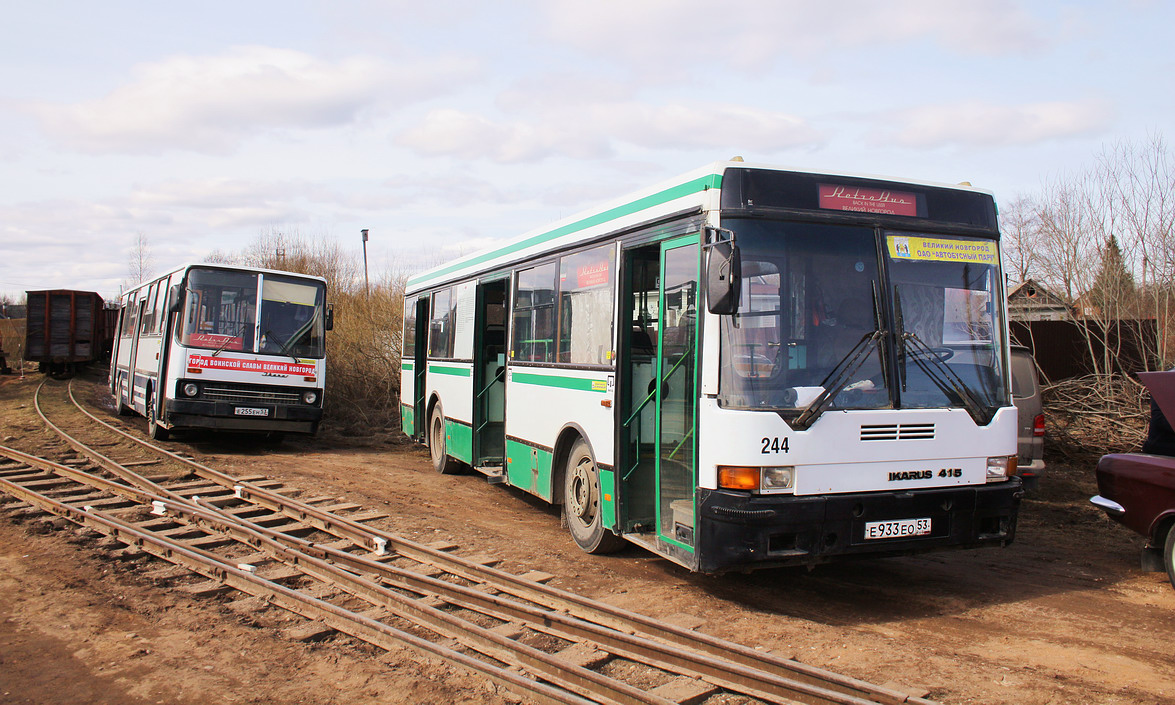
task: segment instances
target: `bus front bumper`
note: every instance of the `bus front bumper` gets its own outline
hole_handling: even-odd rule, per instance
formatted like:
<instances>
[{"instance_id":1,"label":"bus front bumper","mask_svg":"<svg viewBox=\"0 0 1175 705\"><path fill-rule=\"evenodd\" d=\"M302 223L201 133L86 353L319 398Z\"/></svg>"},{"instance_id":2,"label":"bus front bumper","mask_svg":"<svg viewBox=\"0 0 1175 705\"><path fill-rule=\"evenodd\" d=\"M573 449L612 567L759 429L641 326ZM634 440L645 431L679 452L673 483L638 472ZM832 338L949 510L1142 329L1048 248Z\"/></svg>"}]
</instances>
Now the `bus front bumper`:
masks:
<instances>
[{"instance_id":1,"label":"bus front bumper","mask_svg":"<svg viewBox=\"0 0 1175 705\"><path fill-rule=\"evenodd\" d=\"M699 489L698 570L709 572L794 565L811 565L852 558L898 556L937 550L989 546L1005 546L1013 541L1023 487L1019 477L998 483L936 489L807 496L779 495L765 496L725 490ZM882 534L883 523L921 519L930 519L929 534L888 538L866 538L867 524L873 534Z\"/></svg>"},{"instance_id":2,"label":"bus front bumper","mask_svg":"<svg viewBox=\"0 0 1175 705\"><path fill-rule=\"evenodd\" d=\"M177 399L166 401L166 421L170 428L199 428L224 430L302 433L315 434L322 415L322 408L314 405L251 405L247 408L263 408L266 415L239 415L237 411L241 404L200 400L187 400Z\"/></svg>"}]
</instances>

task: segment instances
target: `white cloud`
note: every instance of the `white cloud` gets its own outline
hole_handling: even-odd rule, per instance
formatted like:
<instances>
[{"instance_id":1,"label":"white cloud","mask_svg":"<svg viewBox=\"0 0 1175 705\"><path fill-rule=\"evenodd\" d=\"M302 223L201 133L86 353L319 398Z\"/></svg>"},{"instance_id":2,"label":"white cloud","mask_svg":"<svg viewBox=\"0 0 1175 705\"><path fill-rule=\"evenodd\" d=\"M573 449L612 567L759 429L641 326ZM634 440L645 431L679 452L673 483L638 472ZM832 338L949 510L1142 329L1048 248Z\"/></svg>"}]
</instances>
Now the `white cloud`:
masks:
<instances>
[{"instance_id":1,"label":"white cloud","mask_svg":"<svg viewBox=\"0 0 1175 705\"><path fill-rule=\"evenodd\" d=\"M993 105L974 102L920 107L902 111L884 121L888 125L870 134L870 140L876 144L898 144L909 147L930 148L953 144L980 146L1026 145L1057 139L1091 135L1109 128L1113 112L1105 105L1096 101L1074 102L1057 101L1008 106Z\"/></svg>"},{"instance_id":2,"label":"white cloud","mask_svg":"<svg viewBox=\"0 0 1175 705\"><path fill-rule=\"evenodd\" d=\"M475 72L470 64L460 60L438 58L430 62L393 64L380 59L357 56L330 62L298 51L247 45L213 56L174 56L134 68L134 79L99 99L63 105L41 103L32 108L47 134L87 152L151 153L170 148L220 154L230 152L243 140L256 133L276 129L314 129L354 123L364 111L383 104L401 105L440 93L445 87L467 80Z\"/></svg>"},{"instance_id":3,"label":"white cloud","mask_svg":"<svg viewBox=\"0 0 1175 705\"><path fill-rule=\"evenodd\" d=\"M598 56L635 60L662 70L703 59L747 68L785 54L811 63L824 53L865 46L874 49L921 40L930 41L953 53L991 55L1034 52L1048 41L1043 22L1009 0L974 3L942 2L938 0L840 0L830 3L771 0L745 0L722 8L706 0L597 0L587 3L577 0L546 0L540 4L550 36Z\"/></svg>"},{"instance_id":4,"label":"white cloud","mask_svg":"<svg viewBox=\"0 0 1175 705\"><path fill-rule=\"evenodd\" d=\"M397 142L422 154L455 156L465 159L483 159L500 163L532 162L555 156L592 160L612 155L620 143L648 149L751 149L760 153L816 144L822 140L821 134L798 117L780 112L735 105L685 104L648 105L637 101L576 106L566 110L553 108L533 116L534 121L495 121L484 116L451 109L431 111L420 125L398 136Z\"/></svg>"}]
</instances>

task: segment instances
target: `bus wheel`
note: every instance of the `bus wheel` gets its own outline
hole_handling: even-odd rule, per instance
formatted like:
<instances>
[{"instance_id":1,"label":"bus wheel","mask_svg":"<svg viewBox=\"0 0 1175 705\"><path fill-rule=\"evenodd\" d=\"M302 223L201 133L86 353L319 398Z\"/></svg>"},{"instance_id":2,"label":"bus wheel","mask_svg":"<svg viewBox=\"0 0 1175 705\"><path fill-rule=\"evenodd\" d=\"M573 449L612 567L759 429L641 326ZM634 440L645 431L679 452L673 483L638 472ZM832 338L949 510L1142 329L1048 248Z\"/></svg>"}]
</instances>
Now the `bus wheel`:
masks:
<instances>
[{"instance_id":1,"label":"bus wheel","mask_svg":"<svg viewBox=\"0 0 1175 705\"><path fill-rule=\"evenodd\" d=\"M588 445L583 439L578 439L572 448L564 475L564 487L562 516L575 542L581 549L590 554L603 554L615 552L625 545L625 541L604 527L602 517L602 501L598 470Z\"/></svg>"},{"instance_id":2,"label":"bus wheel","mask_svg":"<svg viewBox=\"0 0 1175 705\"><path fill-rule=\"evenodd\" d=\"M147 401L147 415L148 435L155 440L166 441L169 437L169 430L160 425L156 417L155 406L155 396L153 388L148 394Z\"/></svg>"},{"instance_id":3,"label":"bus wheel","mask_svg":"<svg viewBox=\"0 0 1175 705\"><path fill-rule=\"evenodd\" d=\"M429 426L429 448L434 469L443 474L457 474L460 470L459 463L447 454L445 426L445 420L441 407L439 403L434 407Z\"/></svg>"}]
</instances>

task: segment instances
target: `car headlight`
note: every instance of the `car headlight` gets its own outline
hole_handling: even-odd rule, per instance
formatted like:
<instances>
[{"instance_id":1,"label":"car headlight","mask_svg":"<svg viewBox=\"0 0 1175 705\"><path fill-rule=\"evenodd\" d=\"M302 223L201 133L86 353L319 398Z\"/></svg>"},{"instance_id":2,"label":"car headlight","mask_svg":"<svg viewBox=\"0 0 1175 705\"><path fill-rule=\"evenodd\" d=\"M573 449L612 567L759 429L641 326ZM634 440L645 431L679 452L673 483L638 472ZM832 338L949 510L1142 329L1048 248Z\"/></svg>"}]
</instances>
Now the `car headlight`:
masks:
<instances>
[{"instance_id":1,"label":"car headlight","mask_svg":"<svg viewBox=\"0 0 1175 705\"><path fill-rule=\"evenodd\" d=\"M302 398L303 402L309 405L316 403L318 399L318 395L316 391L307 391L302 394Z\"/></svg>"},{"instance_id":2,"label":"car headlight","mask_svg":"<svg viewBox=\"0 0 1175 705\"><path fill-rule=\"evenodd\" d=\"M189 382L183 385L182 390L183 394L188 397L194 397L199 393L199 388L197 384Z\"/></svg>"}]
</instances>

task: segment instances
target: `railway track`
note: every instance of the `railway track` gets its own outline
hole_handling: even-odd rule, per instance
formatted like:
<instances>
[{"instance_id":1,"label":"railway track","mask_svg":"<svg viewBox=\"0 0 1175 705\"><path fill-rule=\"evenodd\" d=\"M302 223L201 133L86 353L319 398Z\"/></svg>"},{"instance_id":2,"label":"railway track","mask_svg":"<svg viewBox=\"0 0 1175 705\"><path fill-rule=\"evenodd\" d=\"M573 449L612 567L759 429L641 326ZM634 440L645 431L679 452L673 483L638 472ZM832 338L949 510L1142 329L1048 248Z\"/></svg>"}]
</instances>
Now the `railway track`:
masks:
<instances>
[{"instance_id":1,"label":"railway track","mask_svg":"<svg viewBox=\"0 0 1175 705\"><path fill-rule=\"evenodd\" d=\"M450 546L420 544L366 524L380 516L327 498L308 497L263 478L235 477L148 442L99 418L77 401L71 386L47 383L39 387L33 399L40 417L71 449L61 463L0 446L0 489L40 512L56 515L182 568L162 571L176 585L197 596L236 590L381 648L406 646L426 656L441 658L536 702L675 703L910 703L928 705L929 701L679 627L543 584L551 576L534 571L520 576L495 568L492 559L461 557ZM60 417L72 416L83 428L68 432L41 407L45 386L59 394Z\"/></svg>"}]
</instances>

